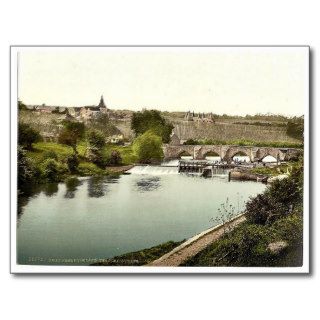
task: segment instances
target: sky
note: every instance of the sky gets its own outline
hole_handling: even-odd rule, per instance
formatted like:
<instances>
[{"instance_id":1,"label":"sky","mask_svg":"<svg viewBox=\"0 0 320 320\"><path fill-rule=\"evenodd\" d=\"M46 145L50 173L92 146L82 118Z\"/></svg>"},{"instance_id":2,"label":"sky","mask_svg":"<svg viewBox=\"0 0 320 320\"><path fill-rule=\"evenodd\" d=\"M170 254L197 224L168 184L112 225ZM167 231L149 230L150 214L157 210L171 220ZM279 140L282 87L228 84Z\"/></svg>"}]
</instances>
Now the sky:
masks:
<instances>
[{"instance_id":1,"label":"sky","mask_svg":"<svg viewBox=\"0 0 320 320\"><path fill-rule=\"evenodd\" d=\"M308 49L304 47L287 48L231 47L206 47L198 48L150 47L130 48L126 47L88 48L50 48L20 48L18 55L18 99L27 104L42 104L58 106L70 106L97 105L102 94L107 106L112 109L128 109L137 111L143 108L167 111L182 111L207 112L243 115L247 114L268 113L290 115L302 115L308 98Z\"/></svg>"}]
</instances>

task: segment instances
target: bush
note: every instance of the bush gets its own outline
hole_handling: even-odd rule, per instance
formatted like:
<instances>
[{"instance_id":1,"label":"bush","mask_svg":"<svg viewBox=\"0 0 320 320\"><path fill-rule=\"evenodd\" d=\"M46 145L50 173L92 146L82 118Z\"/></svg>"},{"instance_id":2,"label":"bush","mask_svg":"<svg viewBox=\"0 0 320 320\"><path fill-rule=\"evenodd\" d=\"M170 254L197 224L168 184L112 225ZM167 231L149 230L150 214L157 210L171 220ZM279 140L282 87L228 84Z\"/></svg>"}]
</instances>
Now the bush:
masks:
<instances>
[{"instance_id":1,"label":"bush","mask_svg":"<svg viewBox=\"0 0 320 320\"><path fill-rule=\"evenodd\" d=\"M47 159L42 162L41 167L42 175L45 180L49 182L55 182L59 181L58 177L59 171L59 164L56 160L52 159Z\"/></svg>"},{"instance_id":2,"label":"bush","mask_svg":"<svg viewBox=\"0 0 320 320\"><path fill-rule=\"evenodd\" d=\"M100 175L104 173L104 170L101 169L96 165L92 163L84 162L82 163L80 163L78 167L78 173L82 176Z\"/></svg>"},{"instance_id":3,"label":"bush","mask_svg":"<svg viewBox=\"0 0 320 320\"><path fill-rule=\"evenodd\" d=\"M45 151L43 154L42 159L44 160L49 159L53 159L57 161L58 161L58 156L56 152L52 150L48 150L50 151Z\"/></svg>"},{"instance_id":4,"label":"bush","mask_svg":"<svg viewBox=\"0 0 320 320\"><path fill-rule=\"evenodd\" d=\"M45 159L40 165L41 175L43 180L47 182L58 182L62 180L64 176L68 171L68 169L66 165L58 162L56 160L52 159Z\"/></svg>"},{"instance_id":5,"label":"bush","mask_svg":"<svg viewBox=\"0 0 320 320\"><path fill-rule=\"evenodd\" d=\"M79 160L77 154L73 154L73 155L68 156L66 160L67 164L67 166L68 168L71 173L76 173L77 171L78 166L79 164Z\"/></svg>"},{"instance_id":6,"label":"bush","mask_svg":"<svg viewBox=\"0 0 320 320\"><path fill-rule=\"evenodd\" d=\"M246 216L249 222L259 224L271 223L278 219L291 213L303 202L303 167L301 163L294 167L289 177L282 180L276 180L267 188L265 192L248 201L246 205Z\"/></svg>"},{"instance_id":7,"label":"bush","mask_svg":"<svg viewBox=\"0 0 320 320\"><path fill-rule=\"evenodd\" d=\"M29 150L32 150L32 144L36 142L41 141L41 136L39 132L34 129L29 125L24 123L19 123L18 128L18 144L23 147L24 147Z\"/></svg>"},{"instance_id":8,"label":"bush","mask_svg":"<svg viewBox=\"0 0 320 320\"><path fill-rule=\"evenodd\" d=\"M110 157L108 161L108 164L111 165L120 165L122 163L122 159L119 151L116 150L112 150L111 153Z\"/></svg>"},{"instance_id":9,"label":"bush","mask_svg":"<svg viewBox=\"0 0 320 320\"><path fill-rule=\"evenodd\" d=\"M149 163L156 160L157 161L161 160L163 158L162 141L160 137L156 135L151 131L148 131L143 134L137 137L134 142L133 147L134 152L141 163Z\"/></svg>"}]
</instances>

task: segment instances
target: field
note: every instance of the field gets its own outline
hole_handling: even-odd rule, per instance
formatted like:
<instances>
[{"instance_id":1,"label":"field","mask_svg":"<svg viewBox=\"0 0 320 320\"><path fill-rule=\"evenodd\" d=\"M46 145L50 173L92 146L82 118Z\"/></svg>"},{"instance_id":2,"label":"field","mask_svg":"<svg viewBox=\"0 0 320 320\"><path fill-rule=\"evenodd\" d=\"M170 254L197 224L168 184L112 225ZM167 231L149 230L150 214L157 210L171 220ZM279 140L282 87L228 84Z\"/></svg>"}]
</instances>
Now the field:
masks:
<instances>
[{"instance_id":1,"label":"field","mask_svg":"<svg viewBox=\"0 0 320 320\"><path fill-rule=\"evenodd\" d=\"M175 132L181 140L196 139L232 140L251 140L263 142L289 142L296 143L300 141L289 137L286 133L286 127L274 126L249 125L247 124L234 124L234 122L219 120L215 124L209 123L201 123L181 121L174 121L174 130Z\"/></svg>"}]
</instances>

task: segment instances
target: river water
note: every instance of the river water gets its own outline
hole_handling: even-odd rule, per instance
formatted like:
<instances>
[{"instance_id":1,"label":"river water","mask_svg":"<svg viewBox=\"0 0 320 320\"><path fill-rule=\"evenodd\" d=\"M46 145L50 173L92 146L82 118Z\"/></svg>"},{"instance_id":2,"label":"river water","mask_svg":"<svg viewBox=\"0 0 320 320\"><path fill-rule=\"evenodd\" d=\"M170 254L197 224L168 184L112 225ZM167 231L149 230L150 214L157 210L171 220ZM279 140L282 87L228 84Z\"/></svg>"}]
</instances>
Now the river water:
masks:
<instances>
[{"instance_id":1,"label":"river water","mask_svg":"<svg viewBox=\"0 0 320 320\"><path fill-rule=\"evenodd\" d=\"M244 203L248 198L265 190L265 185L254 182L228 181L227 174L219 172L212 178L204 178L179 174L173 163L167 163L160 167L143 166L131 168L131 174L120 176L116 178L102 177L81 178L79 183L69 183L49 184L39 187L27 198L22 198L20 202L17 230L17 255L19 264L76 265L87 265L101 259L113 257L117 255L150 247L171 240L177 241L188 238L218 223L212 220L220 215L221 204L233 205L235 214L244 209Z\"/></svg>"}]
</instances>

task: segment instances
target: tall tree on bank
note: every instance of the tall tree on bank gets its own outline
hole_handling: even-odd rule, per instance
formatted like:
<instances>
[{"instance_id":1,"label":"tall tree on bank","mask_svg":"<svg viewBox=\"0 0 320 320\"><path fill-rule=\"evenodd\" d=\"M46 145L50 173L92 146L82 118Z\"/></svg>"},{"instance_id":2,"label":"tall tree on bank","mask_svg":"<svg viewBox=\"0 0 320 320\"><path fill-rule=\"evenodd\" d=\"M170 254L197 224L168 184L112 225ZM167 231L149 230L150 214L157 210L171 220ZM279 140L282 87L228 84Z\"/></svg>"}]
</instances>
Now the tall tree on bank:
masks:
<instances>
[{"instance_id":1,"label":"tall tree on bank","mask_svg":"<svg viewBox=\"0 0 320 320\"><path fill-rule=\"evenodd\" d=\"M154 161L158 161L162 159L163 158L163 154L161 137L160 137L153 132L154 131L149 130L135 139L133 146L133 150L139 161L139 162L144 163L150 163Z\"/></svg>"},{"instance_id":2,"label":"tall tree on bank","mask_svg":"<svg viewBox=\"0 0 320 320\"><path fill-rule=\"evenodd\" d=\"M85 130L85 126L84 123L77 122L73 121L64 121L63 123L64 127L60 134L59 133L58 141L59 143L67 145L72 147L74 151L75 154L77 154L77 148L76 150L77 143L80 139L84 137Z\"/></svg>"},{"instance_id":3,"label":"tall tree on bank","mask_svg":"<svg viewBox=\"0 0 320 320\"><path fill-rule=\"evenodd\" d=\"M170 141L170 137L173 127L172 123L167 122L165 118L161 115L159 111L155 110L145 110L141 112L134 112L131 123L131 127L137 136L142 134L150 130L157 135L161 137L163 143L167 143Z\"/></svg>"},{"instance_id":4,"label":"tall tree on bank","mask_svg":"<svg viewBox=\"0 0 320 320\"><path fill-rule=\"evenodd\" d=\"M18 144L23 147L24 147L28 150L32 150L32 144L41 140L41 136L39 132L31 127L29 124L23 123L19 123L18 128Z\"/></svg>"}]
</instances>

